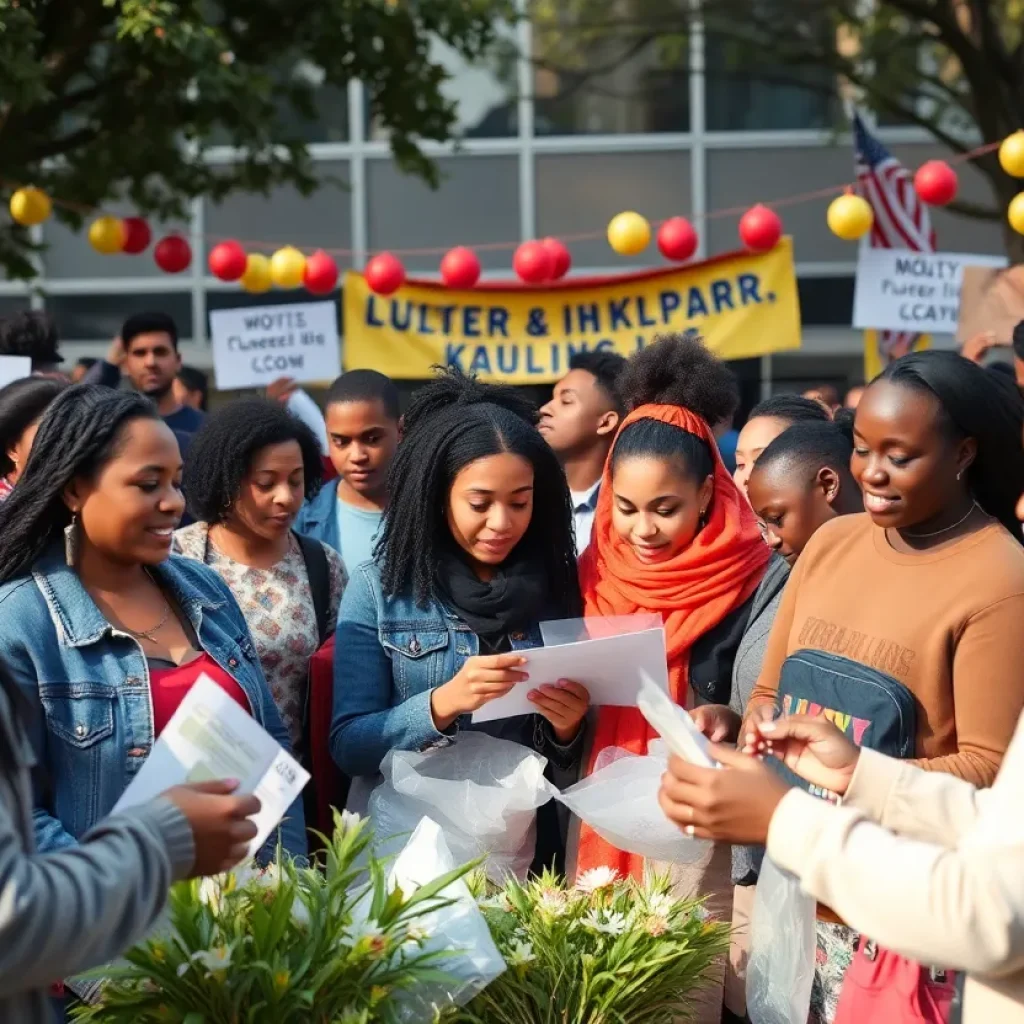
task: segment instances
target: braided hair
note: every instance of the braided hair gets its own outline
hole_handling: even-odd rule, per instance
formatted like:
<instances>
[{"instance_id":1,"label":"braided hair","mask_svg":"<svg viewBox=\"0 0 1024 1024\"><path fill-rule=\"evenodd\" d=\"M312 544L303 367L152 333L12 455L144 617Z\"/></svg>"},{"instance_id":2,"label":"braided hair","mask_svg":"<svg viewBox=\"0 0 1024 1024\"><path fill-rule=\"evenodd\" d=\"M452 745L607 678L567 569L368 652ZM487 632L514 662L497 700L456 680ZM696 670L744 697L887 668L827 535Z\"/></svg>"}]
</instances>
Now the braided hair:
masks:
<instances>
[{"instance_id":1,"label":"braided hair","mask_svg":"<svg viewBox=\"0 0 1024 1024\"><path fill-rule=\"evenodd\" d=\"M161 419L155 405L141 394L114 390L98 385L77 385L66 389L53 401L45 413L24 470L17 485L0 507L0 584L24 574L71 521L71 514L63 499L64 492L76 477L92 477L117 454L126 425L138 419Z\"/></svg>"},{"instance_id":2,"label":"braided hair","mask_svg":"<svg viewBox=\"0 0 1024 1024\"><path fill-rule=\"evenodd\" d=\"M878 379L932 395L939 403L945 428L956 439L975 438L978 454L966 473L967 484L977 502L987 514L1000 521L1019 542L1024 542L1014 508L1024 489L1024 449L1021 442L1024 425L1024 401L1013 380L992 374L954 351L928 350L906 355L888 365Z\"/></svg>"},{"instance_id":3,"label":"braided hair","mask_svg":"<svg viewBox=\"0 0 1024 1024\"><path fill-rule=\"evenodd\" d=\"M409 594L423 607L433 592L434 573L442 551L452 542L445 512L449 491L458 473L472 461L509 452L527 460L534 470L534 514L519 546L540 558L548 569L551 601L568 617L578 615L580 606L569 491L558 459L534 426L538 416L532 404L509 386L483 384L453 368L440 371L435 379L416 392L404 417L404 435L390 468L388 486L391 497L375 552L380 564L383 590L388 595Z\"/></svg>"},{"instance_id":4,"label":"braided hair","mask_svg":"<svg viewBox=\"0 0 1024 1024\"><path fill-rule=\"evenodd\" d=\"M692 334L674 334L657 338L655 343L631 357L619 380L619 390L630 412L644 405L675 405L686 409L703 419L710 427L732 417L739 403L739 391L735 376L725 363L708 351L700 337ZM612 453L613 469L622 459L649 456L675 460L688 478L700 482L713 473L715 464L712 450L704 440L672 424L652 419L639 419L623 429L618 436Z\"/></svg>"}]
</instances>

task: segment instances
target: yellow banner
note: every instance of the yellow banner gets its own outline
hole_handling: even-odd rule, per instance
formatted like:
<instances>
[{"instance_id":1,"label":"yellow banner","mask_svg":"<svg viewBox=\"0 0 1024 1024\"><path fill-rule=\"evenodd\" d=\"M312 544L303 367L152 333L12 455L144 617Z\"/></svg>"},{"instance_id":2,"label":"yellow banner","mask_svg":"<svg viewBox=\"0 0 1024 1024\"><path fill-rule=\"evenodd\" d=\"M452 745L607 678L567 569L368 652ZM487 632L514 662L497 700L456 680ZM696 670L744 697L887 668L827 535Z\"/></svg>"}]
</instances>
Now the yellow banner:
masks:
<instances>
[{"instance_id":1,"label":"yellow banner","mask_svg":"<svg viewBox=\"0 0 1024 1024\"><path fill-rule=\"evenodd\" d=\"M897 358L912 351L922 351L931 347L931 337L927 335L915 335L909 344L905 341L888 352L883 351L881 341L881 332L873 330L864 330L864 381L869 383L884 370L887 365Z\"/></svg>"},{"instance_id":2,"label":"yellow banner","mask_svg":"<svg viewBox=\"0 0 1024 1024\"><path fill-rule=\"evenodd\" d=\"M387 298L373 293L360 273L349 272L344 281L344 369L372 368L399 380L429 378L433 365L455 365L486 380L518 384L549 383L563 376L573 353L588 350L614 350L626 356L652 342L657 334L697 329L713 352L726 359L747 358L799 347L801 332L791 241L787 238L766 255L735 254L680 268L565 283L544 288L487 285L464 291L445 289L441 284L409 283Z\"/></svg>"}]
</instances>

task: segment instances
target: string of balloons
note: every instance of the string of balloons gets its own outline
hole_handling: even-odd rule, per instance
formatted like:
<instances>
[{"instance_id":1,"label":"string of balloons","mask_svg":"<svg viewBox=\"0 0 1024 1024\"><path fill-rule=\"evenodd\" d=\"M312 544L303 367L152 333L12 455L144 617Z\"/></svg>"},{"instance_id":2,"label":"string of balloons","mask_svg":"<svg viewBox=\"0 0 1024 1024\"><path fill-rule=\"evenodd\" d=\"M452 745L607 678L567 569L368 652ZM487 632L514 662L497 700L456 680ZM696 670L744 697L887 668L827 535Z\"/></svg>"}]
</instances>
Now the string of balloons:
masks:
<instances>
[{"instance_id":1,"label":"string of balloons","mask_svg":"<svg viewBox=\"0 0 1024 1024\"><path fill-rule=\"evenodd\" d=\"M275 286L282 289L304 288L315 295L329 295L338 286L339 268L335 256L351 257L350 249L318 249L308 257L296 246L286 244L269 255L259 251L247 251L246 243L235 239L219 240L208 250L207 264L211 274L225 282L237 282L248 293L259 294ZM639 255L651 244L652 222L635 211L625 211L613 217L604 230L518 242L480 244L476 249L483 250L513 249L512 268L522 283L538 286L562 281L572 267L571 254L566 242L597 239L604 233L613 252L625 256ZM704 215L707 220L739 214L738 237L746 250L757 253L771 250L783 236L783 222L776 210L818 198L842 193L829 204L827 222L831 232L846 241L857 241L872 229L875 217L870 203L858 193L855 185L831 186L748 208L721 209ZM368 284L376 294L388 295L400 288L408 276L399 255L443 253L438 270L445 287L464 290L476 286L483 272L477 252L468 247L398 250L374 254L363 271ZM913 184L921 201L934 207L953 203L959 189L959 179L951 164L968 161L998 148L1000 165L1011 178L1024 179L1024 129L1012 133L1001 142L983 145L950 161L931 160L918 167ZM152 232L145 218L100 214L88 225L88 241L101 254L143 254L153 243ZM699 241L696 229L684 216L674 216L656 223L657 250L670 262L685 263L697 252ZM51 215L55 203L71 208L75 206L55 200L34 185L18 187L10 198L10 214L15 222L24 226L42 225ZM155 265L167 273L182 273L191 265L193 256L189 242L180 232L168 233L152 246ZM1024 235L1024 191L1015 196L1007 208L1008 221L1015 231ZM268 243L248 242L249 248L270 248Z\"/></svg>"}]
</instances>

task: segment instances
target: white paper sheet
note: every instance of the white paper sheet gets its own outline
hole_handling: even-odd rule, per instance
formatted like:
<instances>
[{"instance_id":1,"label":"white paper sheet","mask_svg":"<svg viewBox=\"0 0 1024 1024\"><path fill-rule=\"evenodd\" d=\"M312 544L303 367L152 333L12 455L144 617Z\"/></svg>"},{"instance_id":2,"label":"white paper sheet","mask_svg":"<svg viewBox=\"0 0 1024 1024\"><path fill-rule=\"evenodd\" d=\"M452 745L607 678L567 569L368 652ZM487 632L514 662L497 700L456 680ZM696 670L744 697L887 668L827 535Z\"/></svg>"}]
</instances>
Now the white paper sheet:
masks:
<instances>
[{"instance_id":1,"label":"white paper sheet","mask_svg":"<svg viewBox=\"0 0 1024 1024\"><path fill-rule=\"evenodd\" d=\"M175 785L231 778L239 780L239 794L256 794L262 802L261 812L253 818L259 832L250 846L250 854L255 853L270 836L310 778L309 773L293 758L236 702L206 675L201 675L185 697L156 742L149 756L114 808L114 813L149 801Z\"/></svg>"},{"instance_id":2,"label":"white paper sheet","mask_svg":"<svg viewBox=\"0 0 1024 1024\"><path fill-rule=\"evenodd\" d=\"M508 694L491 701L473 714L473 722L484 722L536 712L536 706L527 699L527 694L540 685L557 683L561 678L577 682L587 687L592 706L635 706L644 677L649 678L654 685L668 693L668 676L665 637L663 627L635 633L606 637L553 647L545 647L521 651L527 660L524 670L529 673L529 680L516 685Z\"/></svg>"}]
</instances>

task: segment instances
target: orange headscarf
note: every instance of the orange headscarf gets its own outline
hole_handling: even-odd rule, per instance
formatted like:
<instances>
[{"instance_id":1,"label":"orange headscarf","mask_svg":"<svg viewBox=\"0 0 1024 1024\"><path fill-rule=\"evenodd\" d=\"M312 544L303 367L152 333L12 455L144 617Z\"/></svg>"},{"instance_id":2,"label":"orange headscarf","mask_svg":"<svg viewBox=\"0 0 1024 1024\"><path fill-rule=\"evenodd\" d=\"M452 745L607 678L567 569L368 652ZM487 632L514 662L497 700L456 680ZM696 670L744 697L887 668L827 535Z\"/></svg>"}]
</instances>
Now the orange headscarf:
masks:
<instances>
[{"instance_id":1,"label":"orange headscarf","mask_svg":"<svg viewBox=\"0 0 1024 1024\"><path fill-rule=\"evenodd\" d=\"M763 577L771 553L761 537L754 514L722 462L712 431L702 418L678 406L645 405L632 412L623 422L621 430L640 419L652 419L671 424L706 441L714 457L714 491L707 522L688 547L669 560L651 565L639 562L628 543L617 536L612 523L613 492L611 474L612 454L607 460L599 493L591 542L579 563L585 616L612 616L659 612L665 625L671 697L681 706L687 703L689 654L693 644L751 596ZM601 750L616 746L643 755L655 734L637 708L602 707L598 712L596 730L586 770L589 775ZM604 865L640 877L644 858L614 849L585 824L581 827L577 872Z\"/></svg>"}]
</instances>

